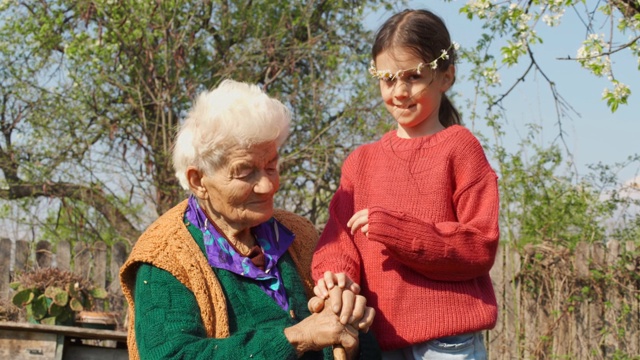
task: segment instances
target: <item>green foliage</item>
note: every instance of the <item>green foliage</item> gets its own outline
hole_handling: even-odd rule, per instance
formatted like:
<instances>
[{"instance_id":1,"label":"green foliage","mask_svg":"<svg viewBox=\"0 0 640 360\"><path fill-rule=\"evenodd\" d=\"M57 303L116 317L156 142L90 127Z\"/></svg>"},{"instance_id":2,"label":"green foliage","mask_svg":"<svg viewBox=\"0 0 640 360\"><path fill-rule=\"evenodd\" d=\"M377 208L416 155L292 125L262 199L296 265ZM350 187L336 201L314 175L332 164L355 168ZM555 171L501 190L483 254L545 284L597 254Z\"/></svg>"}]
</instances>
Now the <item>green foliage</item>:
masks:
<instances>
[{"instance_id":1,"label":"green foliage","mask_svg":"<svg viewBox=\"0 0 640 360\"><path fill-rule=\"evenodd\" d=\"M108 222L106 218L93 208L82 201L77 201L66 199L61 202L60 206L49 209L42 221L41 226L40 240L48 241L55 245L61 240L68 241L72 248L78 242L91 244L91 241L103 241L108 247L123 239L114 227ZM140 212L143 205L130 205L128 209L126 204L120 202L118 206L128 213ZM118 203L119 199L113 198L112 203Z\"/></svg>"},{"instance_id":2,"label":"green foliage","mask_svg":"<svg viewBox=\"0 0 640 360\"><path fill-rule=\"evenodd\" d=\"M25 273L20 276L17 281L11 284L11 288L17 291L12 298L13 304L25 310L28 321L36 323L55 325L73 325L75 318L75 313L80 311L93 309L95 299L104 299L108 296L105 289L94 287L81 277L72 273L54 268L47 268Z\"/></svg>"},{"instance_id":3,"label":"green foliage","mask_svg":"<svg viewBox=\"0 0 640 360\"><path fill-rule=\"evenodd\" d=\"M630 90L627 86L616 81L614 81L614 90L610 91L609 89L605 89L603 93L603 99L607 101L607 105L610 107L612 112L614 112L618 109L619 105L626 105L628 98L630 94Z\"/></svg>"},{"instance_id":4,"label":"green foliage","mask_svg":"<svg viewBox=\"0 0 640 360\"><path fill-rule=\"evenodd\" d=\"M548 242L571 249L580 241L593 242L601 242L608 237L622 239L622 234L636 234L640 231L637 215L623 223L615 222L617 216L621 213L633 214L627 211L638 205L638 200L625 196L616 189L617 184L614 170L606 167L592 167L601 171L586 177L577 182L572 174L561 175L571 165L563 160L563 153L557 145L543 148L533 143L531 139L535 138L536 129L533 129L530 137L521 144L522 149L514 154L496 151L500 166L501 220L503 240L513 242L521 245ZM607 224L615 224L614 231L608 230ZM632 241L639 238L626 237Z\"/></svg>"},{"instance_id":5,"label":"green foliage","mask_svg":"<svg viewBox=\"0 0 640 360\"><path fill-rule=\"evenodd\" d=\"M504 137L503 101L519 83L527 78L533 69L547 80L556 103L559 126L572 107L563 101L552 79L548 78L536 60L535 45L542 42L534 28L546 25L552 27L557 25L567 7L587 7L586 2L574 1L553 2L539 1L526 3L512 1L499 3L480 0L469 2L459 10L470 19L482 20L483 31L475 45L461 51L461 58L472 66L467 78L476 85L476 97L468 105L469 114L465 117L467 122L484 121L493 132L493 142L485 140L489 156L495 161L500 178L502 239L522 245L549 242L571 248L579 241L603 241L608 238L627 239L637 242L640 231L638 216L638 201L628 194L615 176L617 170L640 162L637 157L615 167L594 166L593 173L581 178L575 173L571 155L561 144L563 133L559 133L559 142L547 147L539 145L539 129L533 127L517 151L509 154L501 144ZM603 39L610 38L588 33L576 61L596 75L610 77L611 73L610 55L602 52L613 47ZM627 103L632 91L618 79L611 78L614 89L604 91L603 96L612 111ZM520 65L525 68L520 78L506 90L500 83L500 70L509 67L515 68ZM624 16L624 30L637 34L637 24L632 16ZM640 59L636 43L630 43L628 49ZM612 10L612 3L608 2L600 11L619 14ZM502 55L496 59L495 53Z\"/></svg>"},{"instance_id":6,"label":"green foliage","mask_svg":"<svg viewBox=\"0 0 640 360\"><path fill-rule=\"evenodd\" d=\"M93 1L50 0L35 2L2 2L0 9L0 97L6 99L0 106L0 124L5 134L0 141L0 197L13 205L2 204L2 215L14 216L13 221L35 227L43 238L51 241L99 239L108 244L124 238L133 242L150 221L186 196L176 183L170 160L174 131L196 94L228 77L258 83L293 110L292 133L281 154L282 186L276 198L276 206L287 208L320 224L326 220L329 200L337 188L342 160L356 146L372 140L392 124L366 71L372 36L362 25L368 10L398 8L395 2L380 0L353 2L330 0L315 5L281 0L262 2L226 1ZM595 225L610 214L612 203L596 206L598 190L588 183L577 183L569 176L556 176L564 164L556 149L534 149L540 153L525 161L517 159L525 152L509 155L497 147L493 156L501 165L501 185L504 192L503 225L507 240L523 233L524 239L560 239L572 244L579 236L601 237L604 225ZM540 26L554 26L561 20L564 8L586 6L584 1L495 2L484 0L467 2L460 11L470 19L483 21L483 32L474 46L461 51L462 59L473 65L469 79L477 84L478 96L466 121L484 118L500 139L502 117L494 111L506 94L500 94L500 70L533 62L533 52L543 39L535 31ZM584 37L583 55L574 60L596 75L610 76L606 36ZM630 102L631 92L618 78L602 96L613 111ZM620 17L609 1L598 13L619 17L618 30L630 36L637 33L640 17L636 14ZM622 49L640 57L637 41ZM632 236L637 226L619 230L619 236ZM524 189L531 175L539 189ZM485 115L478 107L486 105ZM531 219L523 218L531 210Z\"/></svg>"},{"instance_id":7,"label":"green foliage","mask_svg":"<svg viewBox=\"0 0 640 360\"><path fill-rule=\"evenodd\" d=\"M197 93L229 77L259 84L271 95L278 97L293 110L293 132L282 152L282 186L276 204L320 222L326 216L327 204L337 185L342 159L354 146L371 139L376 132L381 107L377 107L375 89L366 73L371 35L363 26L364 13L393 3L385 0L360 1L357 5L341 0L329 0L316 5L280 0L264 2L228 1L92 1L50 0L36 2L3 2L0 15L0 97L6 98L0 116L5 135L0 141L0 168L4 175L0 197L18 208L39 227L45 227L44 236L51 241L88 237L109 242L123 237L133 242L150 221L185 197L174 176L170 159L174 131Z\"/></svg>"}]
</instances>

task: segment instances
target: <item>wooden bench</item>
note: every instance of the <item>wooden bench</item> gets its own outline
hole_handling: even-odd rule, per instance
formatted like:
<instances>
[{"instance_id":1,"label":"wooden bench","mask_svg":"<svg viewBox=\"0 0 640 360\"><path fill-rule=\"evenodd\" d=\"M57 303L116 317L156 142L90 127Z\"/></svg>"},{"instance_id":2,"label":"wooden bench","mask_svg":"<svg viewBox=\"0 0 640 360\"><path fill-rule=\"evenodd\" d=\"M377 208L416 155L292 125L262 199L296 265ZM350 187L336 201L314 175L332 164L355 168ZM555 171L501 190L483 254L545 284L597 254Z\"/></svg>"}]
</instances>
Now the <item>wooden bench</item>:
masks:
<instances>
[{"instance_id":1,"label":"wooden bench","mask_svg":"<svg viewBox=\"0 0 640 360\"><path fill-rule=\"evenodd\" d=\"M127 332L66 326L56 326L27 323L7 322L0 322L0 359L25 360L122 360L128 359L126 344ZM88 342L95 343L87 346Z\"/></svg>"}]
</instances>

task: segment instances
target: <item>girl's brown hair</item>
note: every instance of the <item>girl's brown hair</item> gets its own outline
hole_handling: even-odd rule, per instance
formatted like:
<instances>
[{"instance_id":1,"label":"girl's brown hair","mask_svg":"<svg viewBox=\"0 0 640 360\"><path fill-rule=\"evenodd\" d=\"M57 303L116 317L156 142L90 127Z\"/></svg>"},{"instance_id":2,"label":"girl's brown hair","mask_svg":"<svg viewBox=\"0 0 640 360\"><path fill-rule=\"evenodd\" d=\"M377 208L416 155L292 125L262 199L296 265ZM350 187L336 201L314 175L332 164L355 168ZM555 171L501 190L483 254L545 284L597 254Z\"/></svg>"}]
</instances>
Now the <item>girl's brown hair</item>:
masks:
<instances>
[{"instance_id":1,"label":"girl's brown hair","mask_svg":"<svg viewBox=\"0 0 640 360\"><path fill-rule=\"evenodd\" d=\"M426 65L441 55L442 50L448 50L448 58L442 58L438 60L437 71L445 72L450 66L455 64L456 52L445 24L441 18L429 10L412 10L408 9L391 16L378 30L372 50L372 58L374 59L383 51L393 48L406 48L422 59ZM455 124L461 124L460 114L447 96L443 94L440 105L439 118L443 126L448 127Z\"/></svg>"}]
</instances>

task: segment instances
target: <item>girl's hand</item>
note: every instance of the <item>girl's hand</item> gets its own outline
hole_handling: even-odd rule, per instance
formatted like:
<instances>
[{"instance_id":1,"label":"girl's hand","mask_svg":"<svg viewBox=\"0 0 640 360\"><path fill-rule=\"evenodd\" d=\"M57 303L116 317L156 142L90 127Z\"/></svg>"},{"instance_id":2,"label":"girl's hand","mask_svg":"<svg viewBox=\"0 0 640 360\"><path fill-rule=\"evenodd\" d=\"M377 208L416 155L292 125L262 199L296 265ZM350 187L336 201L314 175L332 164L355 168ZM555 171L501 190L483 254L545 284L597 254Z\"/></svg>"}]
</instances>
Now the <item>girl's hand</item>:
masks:
<instances>
[{"instance_id":1,"label":"girl's hand","mask_svg":"<svg viewBox=\"0 0 640 360\"><path fill-rule=\"evenodd\" d=\"M350 219L346 225L351 228L351 234L353 235L359 229L366 237L368 233L368 209L364 209L355 213Z\"/></svg>"},{"instance_id":2,"label":"girl's hand","mask_svg":"<svg viewBox=\"0 0 640 360\"><path fill-rule=\"evenodd\" d=\"M341 289L347 289L357 295L360 293L360 286L352 280L344 273L332 273L331 271L327 271L323 274L323 278L319 279L316 285L313 290L315 295L323 299L327 299L329 296L329 291L333 289L337 285Z\"/></svg>"},{"instance_id":3,"label":"girl's hand","mask_svg":"<svg viewBox=\"0 0 640 360\"><path fill-rule=\"evenodd\" d=\"M348 289L342 289L335 285L330 292L329 298L326 300L317 296L310 299L308 305L310 312L317 313L323 310L325 306L330 307L332 312L339 317L340 323L344 325L350 325L354 328L363 332L367 332L372 324L376 312L373 308L366 306L366 298L360 295L354 293Z\"/></svg>"}]
</instances>

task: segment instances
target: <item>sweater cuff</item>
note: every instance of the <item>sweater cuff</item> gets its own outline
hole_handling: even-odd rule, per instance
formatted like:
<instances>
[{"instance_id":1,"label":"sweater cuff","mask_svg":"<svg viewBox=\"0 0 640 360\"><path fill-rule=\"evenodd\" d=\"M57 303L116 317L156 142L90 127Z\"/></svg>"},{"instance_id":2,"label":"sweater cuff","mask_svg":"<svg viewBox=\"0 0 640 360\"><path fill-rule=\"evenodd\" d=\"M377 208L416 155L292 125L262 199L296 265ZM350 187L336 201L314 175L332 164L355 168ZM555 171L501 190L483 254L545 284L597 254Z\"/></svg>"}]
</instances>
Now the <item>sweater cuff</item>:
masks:
<instances>
[{"instance_id":1,"label":"sweater cuff","mask_svg":"<svg viewBox=\"0 0 640 360\"><path fill-rule=\"evenodd\" d=\"M393 251L399 254L417 252L426 252L435 256L440 256L446 252L446 246L444 242L440 241L433 241L433 234L436 232L433 224L428 224L420 221L402 212L391 212L379 207L374 207L369 210L369 229L368 236L370 240L381 243Z\"/></svg>"},{"instance_id":2,"label":"sweater cuff","mask_svg":"<svg viewBox=\"0 0 640 360\"><path fill-rule=\"evenodd\" d=\"M335 274L341 273L345 273L352 281L358 282L360 277L359 276L359 269L350 262L327 262L323 264L319 264L318 268L313 273L314 282L316 282L323 277L325 271L330 271Z\"/></svg>"},{"instance_id":3,"label":"sweater cuff","mask_svg":"<svg viewBox=\"0 0 640 360\"><path fill-rule=\"evenodd\" d=\"M295 349L285 336L283 329L278 330L274 332L273 336L270 340L268 345L273 350L272 354L278 354L278 356L282 356L282 359L291 360L297 359L297 354Z\"/></svg>"},{"instance_id":4,"label":"sweater cuff","mask_svg":"<svg viewBox=\"0 0 640 360\"><path fill-rule=\"evenodd\" d=\"M369 228L368 235L369 239L383 244L387 246L398 247L409 249L412 245L412 239L415 238L406 231L409 229L404 229L405 218L405 214L401 212L391 212L379 207L373 207L369 209L368 220Z\"/></svg>"},{"instance_id":5,"label":"sweater cuff","mask_svg":"<svg viewBox=\"0 0 640 360\"><path fill-rule=\"evenodd\" d=\"M334 273L346 273L352 281L359 282L360 280L360 270L359 265L355 263L351 257L346 255L344 251L337 254L332 254L328 251L326 252L319 250L314 256L312 270L313 281L317 283L318 279L322 278L325 271L330 271Z\"/></svg>"}]
</instances>

